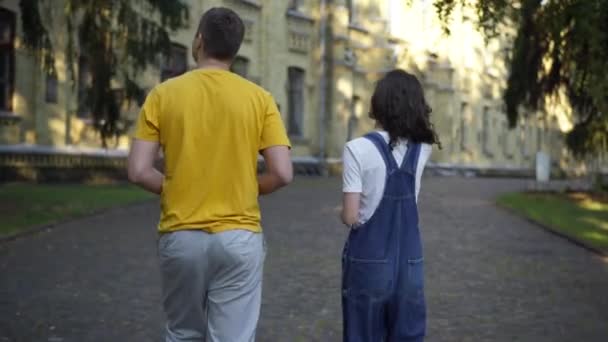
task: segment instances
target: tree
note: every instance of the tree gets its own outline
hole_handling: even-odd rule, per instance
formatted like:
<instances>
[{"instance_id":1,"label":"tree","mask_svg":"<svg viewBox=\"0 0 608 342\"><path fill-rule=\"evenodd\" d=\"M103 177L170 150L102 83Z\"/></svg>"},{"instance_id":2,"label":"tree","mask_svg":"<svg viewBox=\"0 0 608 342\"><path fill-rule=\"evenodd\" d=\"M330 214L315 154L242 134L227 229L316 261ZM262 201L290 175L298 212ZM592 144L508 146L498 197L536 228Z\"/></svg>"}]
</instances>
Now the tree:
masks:
<instances>
[{"instance_id":1,"label":"tree","mask_svg":"<svg viewBox=\"0 0 608 342\"><path fill-rule=\"evenodd\" d=\"M558 95L560 91L564 91L575 114L574 128L567 134L566 141L569 148L579 157L608 152L608 71L608 0L478 0L473 5L478 13L478 25L488 39L495 37L504 26L514 26L517 32L513 45L512 56L509 61L510 71L504 96L510 126L515 127L522 106L535 110L544 108L547 99ZM435 0L435 8L447 31L452 10L457 6L467 6L468 0Z\"/></svg>"},{"instance_id":2,"label":"tree","mask_svg":"<svg viewBox=\"0 0 608 342\"><path fill-rule=\"evenodd\" d=\"M140 104L145 92L137 81L137 76L147 68L158 64L159 55L163 54L168 57L171 45L169 33L185 27L188 23L189 9L184 0L21 0L20 4L24 44L33 51L47 73L55 73L55 50L53 38L63 34L67 38L65 52L68 77L74 93L77 85L77 66L80 57L88 57L91 83L85 97L85 104L92 113L93 125L100 132L103 147L107 147L107 139L118 132L122 105L121 100L112 89L112 82L119 82L124 88L124 101L137 100ZM46 6L63 6L60 18L54 18L44 11ZM63 25L53 25L55 20L61 20ZM56 32L55 27L60 27L66 31Z\"/></svg>"}]
</instances>

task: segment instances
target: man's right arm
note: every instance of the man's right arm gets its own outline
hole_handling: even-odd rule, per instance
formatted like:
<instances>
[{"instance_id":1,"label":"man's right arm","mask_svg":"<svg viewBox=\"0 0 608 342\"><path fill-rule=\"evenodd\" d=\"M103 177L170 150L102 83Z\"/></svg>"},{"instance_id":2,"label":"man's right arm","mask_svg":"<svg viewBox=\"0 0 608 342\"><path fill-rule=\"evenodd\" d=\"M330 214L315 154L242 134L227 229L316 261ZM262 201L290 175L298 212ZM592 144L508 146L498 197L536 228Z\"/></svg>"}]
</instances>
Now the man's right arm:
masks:
<instances>
[{"instance_id":1,"label":"man's right arm","mask_svg":"<svg viewBox=\"0 0 608 342\"><path fill-rule=\"evenodd\" d=\"M158 94L154 88L148 95L138 117L134 138L130 148L128 160L128 177L130 181L146 190L156 194L161 194L164 175L154 167L154 163L158 155L160 144L160 125L159 123L160 99Z\"/></svg>"},{"instance_id":2,"label":"man's right arm","mask_svg":"<svg viewBox=\"0 0 608 342\"><path fill-rule=\"evenodd\" d=\"M271 146L261 151L264 159L266 168L264 172L258 176L259 192L260 195L264 195L269 194L289 184L293 179L293 168L290 154L290 150L288 146Z\"/></svg>"}]
</instances>

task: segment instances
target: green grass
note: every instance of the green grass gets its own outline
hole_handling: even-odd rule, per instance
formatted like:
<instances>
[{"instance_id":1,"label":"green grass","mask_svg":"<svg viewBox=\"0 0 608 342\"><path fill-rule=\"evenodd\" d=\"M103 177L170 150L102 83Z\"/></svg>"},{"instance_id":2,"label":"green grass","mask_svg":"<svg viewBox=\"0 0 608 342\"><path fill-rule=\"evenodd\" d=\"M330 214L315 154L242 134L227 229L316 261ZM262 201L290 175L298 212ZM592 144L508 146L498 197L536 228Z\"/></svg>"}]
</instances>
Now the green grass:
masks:
<instances>
[{"instance_id":1,"label":"green grass","mask_svg":"<svg viewBox=\"0 0 608 342\"><path fill-rule=\"evenodd\" d=\"M608 254L608 203L605 199L601 200L583 193L568 194L546 193L512 193L504 195L498 199L498 204L511 209L518 213L535 221L559 233L566 235Z\"/></svg>"},{"instance_id":2,"label":"green grass","mask_svg":"<svg viewBox=\"0 0 608 342\"><path fill-rule=\"evenodd\" d=\"M128 204L152 198L149 194L130 185L48 185L14 183L10 184L0 185L0 236L12 235L30 227L59 222L66 219L90 214L102 209Z\"/></svg>"}]
</instances>

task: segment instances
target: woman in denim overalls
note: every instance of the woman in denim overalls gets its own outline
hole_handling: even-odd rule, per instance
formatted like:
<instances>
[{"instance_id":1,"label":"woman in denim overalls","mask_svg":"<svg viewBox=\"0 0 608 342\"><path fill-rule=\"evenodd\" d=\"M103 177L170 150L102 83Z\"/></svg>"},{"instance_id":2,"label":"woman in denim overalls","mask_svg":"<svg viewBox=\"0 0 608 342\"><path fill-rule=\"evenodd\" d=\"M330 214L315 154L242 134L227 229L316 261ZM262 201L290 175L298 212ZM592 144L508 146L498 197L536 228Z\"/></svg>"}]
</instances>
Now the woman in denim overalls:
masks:
<instances>
[{"instance_id":1,"label":"woman in denim overalls","mask_svg":"<svg viewBox=\"0 0 608 342\"><path fill-rule=\"evenodd\" d=\"M349 142L345 151L345 181L349 169L356 169L354 178L359 177L360 191L349 192L345 187L342 219L351 229L343 254L343 270L342 293L344 330L344 342L423 341L426 325L426 312L423 285L423 255L418 220L416 178L422 171L417 172L422 147L430 154L430 145L440 143L430 121L430 109L425 100L422 88L416 77L401 70L393 70L379 81L372 97L370 116L382 131L370 133L363 138ZM364 205L370 201L370 192L381 186L383 181L384 189L378 196L379 203L369 218L362 223L361 212ZM403 160L396 161L392 149L396 146L407 146ZM384 163L386 173L381 175L379 183L372 173L380 168L368 163ZM369 148L355 148L355 143ZM347 157L347 152L352 153L353 157Z\"/></svg>"}]
</instances>

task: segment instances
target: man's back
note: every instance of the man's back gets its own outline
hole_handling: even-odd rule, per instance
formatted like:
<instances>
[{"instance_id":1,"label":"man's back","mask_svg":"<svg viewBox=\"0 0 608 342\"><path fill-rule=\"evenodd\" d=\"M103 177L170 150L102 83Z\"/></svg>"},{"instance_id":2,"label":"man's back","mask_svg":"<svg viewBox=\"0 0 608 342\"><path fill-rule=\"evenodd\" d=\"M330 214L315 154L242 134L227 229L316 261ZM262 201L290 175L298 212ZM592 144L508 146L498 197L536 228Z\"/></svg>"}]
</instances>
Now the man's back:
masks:
<instances>
[{"instance_id":1,"label":"man's back","mask_svg":"<svg viewBox=\"0 0 608 342\"><path fill-rule=\"evenodd\" d=\"M288 137L272 96L261 88L228 71L242 44L245 28L241 18L229 8L215 7L203 13L192 43L192 54L198 69L157 86L148 96L139 116L136 133L129 152L128 169L129 180L150 192L162 195L162 212L159 226L158 253L162 281L163 307L167 320L164 340L173 342L198 341L216 342L229 341L254 341L261 306L262 274L265 255L264 239L260 226L260 214L257 199L258 195L269 194L290 183L293 178ZM165 157L164 174L153 166L161 146ZM256 171L258 153L262 153L266 166L264 172L258 175Z\"/></svg>"},{"instance_id":2,"label":"man's back","mask_svg":"<svg viewBox=\"0 0 608 342\"><path fill-rule=\"evenodd\" d=\"M289 145L281 119L272 96L256 85L226 70L214 69L197 69L163 83L152 90L142 110L136 134L137 139L158 141L163 149L165 160L165 180L163 186L161 220L159 226L161 233L184 229L201 229L214 233L237 228L260 232L260 214L257 200L258 186L256 175L257 157L260 150L277 145Z\"/></svg>"}]
</instances>

